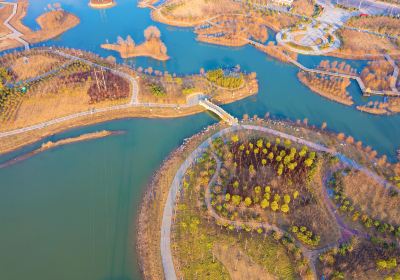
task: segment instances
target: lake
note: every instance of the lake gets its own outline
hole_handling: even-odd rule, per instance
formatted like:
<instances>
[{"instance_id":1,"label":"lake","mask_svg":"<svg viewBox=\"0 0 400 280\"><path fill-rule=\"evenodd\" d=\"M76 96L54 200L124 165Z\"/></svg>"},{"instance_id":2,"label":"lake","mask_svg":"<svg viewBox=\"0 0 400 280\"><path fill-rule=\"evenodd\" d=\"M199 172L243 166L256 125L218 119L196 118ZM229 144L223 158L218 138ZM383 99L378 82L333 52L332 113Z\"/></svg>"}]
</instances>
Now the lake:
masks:
<instances>
[{"instance_id":1,"label":"lake","mask_svg":"<svg viewBox=\"0 0 400 280\"><path fill-rule=\"evenodd\" d=\"M141 279L136 262L135 243L135 221L141 196L152 175L167 155L181 144L184 139L217 121L210 114L204 113L199 115L176 119L136 119L118 120L64 132L12 153L0 157L1 162L38 147L43 141L63 138L104 129L113 130L125 130L126 134L66 146L47 151L16 165L0 170L0 279L15 280L25 279L44 280L63 279L86 280L132 280ZM91 10L85 1L71 0L52 1L36 0L31 3L25 23L34 29L38 28L35 18L45 11L48 3L61 3L64 8L80 17L81 24L56 39L38 45L56 45L82 49L93 52L105 57L111 55L118 57L116 53L101 49L100 44L107 41L114 42L118 35L125 37L130 34L137 44L144 40L143 30L151 24L159 27L171 58L168 62L158 62L151 59L141 58L120 61L136 67L149 67L178 74L198 73L200 68L211 69L216 67L241 65L241 69L250 72L256 72L260 83L259 95L222 107L235 116L240 117L244 114L264 116L267 111L277 118L294 120L308 118L310 124L319 126L326 120L329 129L351 135L394 161L400 142L400 116L373 116L327 100L311 92L297 80L295 67L278 62L249 46L238 48L220 47L197 42L191 29L170 27L152 22L149 9L139 9L135 0L117 0L118 6L108 10ZM301 61L313 67L327 57L302 57ZM357 86L353 84L349 89L354 98L364 101ZM352 62L354 68L366 62Z\"/></svg>"}]
</instances>

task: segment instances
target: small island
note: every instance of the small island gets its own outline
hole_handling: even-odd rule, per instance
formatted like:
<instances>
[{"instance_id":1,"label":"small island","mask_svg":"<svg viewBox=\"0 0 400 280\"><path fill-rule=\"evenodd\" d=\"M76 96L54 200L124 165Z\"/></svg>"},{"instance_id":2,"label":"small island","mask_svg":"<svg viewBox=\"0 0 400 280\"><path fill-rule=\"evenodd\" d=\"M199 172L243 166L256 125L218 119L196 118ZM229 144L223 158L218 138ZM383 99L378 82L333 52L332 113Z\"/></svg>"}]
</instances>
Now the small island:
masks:
<instances>
[{"instance_id":1,"label":"small island","mask_svg":"<svg viewBox=\"0 0 400 280\"><path fill-rule=\"evenodd\" d=\"M8 31L8 34L0 39L0 51L25 46L25 48L29 48L29 44L33 44L46 41L54 38L60 35L78 25L80 21L78 17L62 9L61 5L56 3L52 5L50 3L48 6L49 11L39 16L36 20L41 29L37 31L33 31L22 22L27 13L29 2L25 0L21 0L16 3L7 3L4 7L0 8L0 18L12 16L12 6L16 4L16 14L7 22L14 28ZM0 30L9 28L2 27ZM4 23L0 23L6 27Z\"/></svg>"},{"instance_id":2,"label":"small island","mask_svg":"<svg viewBox=\"0 0 400 280\"><path fill-rule=\"evenodd\" d=\"M277 120L245 117L239 126L229 127L219 124L210 127L186 140L184 144L171 154L154 176L142 201L138 222L138 238L137 247L143 279L357 279L397 279L400 275L399 258L400 221L399 217L400 163L388 163L385 156L377 158L375 152L341 133L337 135L300 122L296 124Z\"/></svg>"},{"instance_id":3,"label":"small island","mask_svg":"<svg viewBox=\"0 0 400 280\"><path fill-rule=\"evenodd\" d=\"M89 6L96 9L105 9L110 8L115 6L116 4L115 0L90 0L89 2Z\"/></svg>"},{"instance_id":4,"label":"small island","mask_svg":"<svg viewBox=\"0 0 400 280\"><path fill-rule=\"evenodd\" d=\"M133 39L128 35L125 41L122 37L118 37L117 43L113 44L103 44L100 46L104 49L113 50L119 52L121 57L124 58L139 57L141 56L146 57L150 57L157 60L164 61L168 60L170 58L167 54L167 48L161 40L161 33L159 29L155 26L149 26L144 32L145 41L141 45L136 45Z\"/></svg>"}]
</instances>

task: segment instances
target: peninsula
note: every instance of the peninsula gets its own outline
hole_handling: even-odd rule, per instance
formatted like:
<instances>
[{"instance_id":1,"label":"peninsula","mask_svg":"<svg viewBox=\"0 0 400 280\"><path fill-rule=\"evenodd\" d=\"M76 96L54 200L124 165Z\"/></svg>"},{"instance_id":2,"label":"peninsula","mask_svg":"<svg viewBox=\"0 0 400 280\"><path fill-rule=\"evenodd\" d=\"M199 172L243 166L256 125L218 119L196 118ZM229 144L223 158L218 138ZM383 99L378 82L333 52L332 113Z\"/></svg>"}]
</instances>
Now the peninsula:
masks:
<instances>
[{"instance_id":1,"label":"peninsula","mask_svg":"<svg viewBox=\"0 0 400 280\"><path fill-rule=\"evenodd\" d=\"M170 58L167 54L167 48L161 40L161 33L156 26L150 26L144 30L145 41L141 44L137 46L129 34L125 40L119 36L116 44L102 44L101 47L105 49L113 50L119 52L121 57L123 58L140 57L138 56L150 57L157 60L164 61L168 60Z\"/></svg>"},{"instance_id":2,"label":"peninsula","mask_svg":"<svg viewBox=\"0 0 400 280\"><path fill-rule=\"evenodd\" d=\"M369 149L348 138L304 125L272 120L255 118L251 120L247 119L236 126L214 125L188 139L185 144L172 153L155 175L142 201L139 219L138 242L139 262L144 279L302 279L395 279L400 275L399 256L400 221L398 208L400 187L400 163L390 164L385 161L385 157L375 158Z\"/></svg>"},{"instance_id":3,"label":"peninsula","mask_svg":"<svg viewBox=\"0 0 400 280\"><path fill-rule=\"evenodd\" d=\"M54 4L49 6L50 10L37 18L36 20L41 29L35 32L21 22L26 15L29 3L29 0L20 0L17 2L2 2L4 6L0 8L0 18L6 18L6 20L0 24L2 25L0 31L4 32L8 34L0 38L0 51L25 46L25 48L29 48L29 44L33 44L46 41L56 37L79 24L80 20L74 15L63 10L60 4Z\"/></svg>"},{"instance_id":4,"label":"peninsula","mask_svg":"<svg viewBox=\"0 0 400 280\"><path fill-rule=\"evenodd\" d=\"M145 69L141 68L134 70L128 67L83 51L71 49L41 48L4 55L0 58L1 66L0 77L0 153L10 151L36 141L51 134L73 127L86 125L114 119L132 117L164 118L179 117L197 113L210 109L224 117L224 112L217 104L230 103L258 93L258 84L255 73L243 73L237 68L206 71L202 70L197 75L179 76L167 72L163 73L150 67Z\"/></svg>"}]
</instances>

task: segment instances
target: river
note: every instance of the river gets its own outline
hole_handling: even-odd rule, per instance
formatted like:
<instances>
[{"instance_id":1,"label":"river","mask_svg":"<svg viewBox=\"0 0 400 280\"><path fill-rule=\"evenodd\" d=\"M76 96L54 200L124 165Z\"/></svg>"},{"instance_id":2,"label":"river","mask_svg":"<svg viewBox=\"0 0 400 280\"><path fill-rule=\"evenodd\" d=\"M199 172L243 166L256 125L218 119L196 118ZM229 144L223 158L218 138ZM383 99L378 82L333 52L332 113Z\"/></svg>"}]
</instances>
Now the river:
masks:
<instances>
[{"instance_id":1,"label":"river","mask_svg":"<svg viewBox=\"0 0 400 280\"><path fill-rule=\"evenodd\" d=\"M54 140L104 129L125 130L126 134L66 146L47 151L25 161L0 171L0 279L15 280L25 279L42 280L64 279L83 280L140 280L135 251L135 220L141 196L154 171L158 168L164 158L186 138L217 121L211 115L204 113L186 118L161 120L147 119L119 120L71 130L48 138ZM118 35L125 37L130 34L137 44L143 40L143 30L150 25L158 25L172 60L160 62L145 58L130 59L124 62L135 66L150 67L179 74L197 73L201 67L208 69L239 64L244 71L256 71L260 84L259 95L223 107L230 113L238 117L244 114L264 116L267 111L277 118L294 120L308 118L310 124L319 126L326 120L329 129L351 135L377 150L380 154L385 153L393 160L400 143L400 116L373 116L327 100L313 93L301 84L296 78L297 68L273 60L250 46L239 48L220 47L196 42L191 29L175 28L152 22L148 9L139 9L133 0L117 0L118 6L104 11L90 9L84 0L64 0L54 1L36 0L31 3L25 23L34 29L38 27L34 19L43 12L48 3L61 3L63 7L79 16L81 24L56 39L39 45L55 45L84 49L105 56L117 54L100 48L100 43L115 41ZM1 162L39 146L41 142L0 157ZM316 66L324 57L305 57L300 59L309 66ZM358 100L364 101L355 83L350 88L351 94ZM354 68L366 62L352 62Z\"/></svg>"}]
</instances>

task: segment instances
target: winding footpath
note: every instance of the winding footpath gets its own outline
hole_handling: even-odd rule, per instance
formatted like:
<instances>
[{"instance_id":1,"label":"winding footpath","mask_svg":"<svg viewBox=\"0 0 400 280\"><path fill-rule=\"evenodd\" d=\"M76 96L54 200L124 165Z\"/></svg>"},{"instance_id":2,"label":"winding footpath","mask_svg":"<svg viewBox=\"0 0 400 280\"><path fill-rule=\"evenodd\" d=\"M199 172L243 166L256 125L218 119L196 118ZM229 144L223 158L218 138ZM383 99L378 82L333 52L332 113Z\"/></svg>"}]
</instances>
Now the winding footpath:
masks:
<instances>
[{"instance_id":1,"label":"winding footpath","mask_svg":"<svg viewBox=\"0 0 400 280\"><path fill-rule=\"evenodd\" d=\"M123 72L100 65L97 64L82 58L71 55L58 50L49 50L49 52L59 55L72 60L73 61L81 61L93 67L99 68L105 70L107 70L129 81L131 85L131 98L129 103L125 104L107 107L98 109L94 109L73 114L37 124L23 128L5 132L0 132L0 138L2 138L19 134L44 128L52 125L57 124L74 119L95 114L96 113L100 113L124 109L140 105L147 107L147 104L138 104L139 87L136 79L129 75Z\"/></svg>"},{"instance_id":2,"label":"winding footpath","mask_svg":"<svg viewBox=\"0 0 400 280\"><path fill-rule=\"evenodd\" d=\"M24 46L25 50L29 50L29 43L22 38L23 34L13 27L9 22L13 19L16 14L18 10L18 3L0 1L0 4L7 5L12 5L13 9L12 13L3 23L12 33L5 36L1 38L0 39L10 39L15 40L19 42Z\"/></svg>"},{"instance_id":3,"label":"winding footpath","mask_svg":"<svg viewBox=\"0 0 400 280\"><path fill-rule=\"evenodd\" d=\"M171 248L171 234L172 220L174 213L174 207L177 201L177 197L181 190L182 182L188 168L190 168L196 161L208 148L214 140L227 134L242 130L249 130L262 132L273 135L277 137L289 139L293 142L301 145L305 145L317 151L331 154L338 157L344 164L363 172L370 176L379 182L382 182L385 187L391 186L388 182L370 170L358 164L354 161L339 153L334 150L322 145L266 127L251 125L236 125L224 129L214 134L202 143L190 154L179 168L174 178L169 190L167 199L164 207L162 221L160 246L162 262L165 279L170 280L177 280ZM329 244L323 248L315 250L311 250L296 242L296 244L302 249L304 256L310 260L311 268L315 277L316 273L314 261L322 253L336 246L338 243ZM219 172L215 172L214 176L210 181L209 187L206 191L206 201L208 210L213 217L219 220L224 219L214 212L210 204L210 187L215 181L215 177ZM268 230L274 230L283 233L287 233L276 226L267 223L263 223L258 225ZM221 165L220 159L216 158L217 166L217 171L220 169ZM234 226L239 226L238 222L226 221L223 222L235 223ZM334 208L328 207L332 212ZM338 220L339 225L341 225L341 220ZM347 230L347 227L340 227ZM249 224L249 226L254 226L254 224Z\"/></svg>"}]
</instances>

